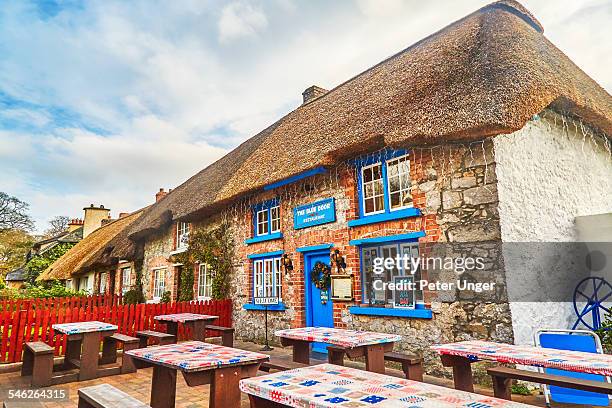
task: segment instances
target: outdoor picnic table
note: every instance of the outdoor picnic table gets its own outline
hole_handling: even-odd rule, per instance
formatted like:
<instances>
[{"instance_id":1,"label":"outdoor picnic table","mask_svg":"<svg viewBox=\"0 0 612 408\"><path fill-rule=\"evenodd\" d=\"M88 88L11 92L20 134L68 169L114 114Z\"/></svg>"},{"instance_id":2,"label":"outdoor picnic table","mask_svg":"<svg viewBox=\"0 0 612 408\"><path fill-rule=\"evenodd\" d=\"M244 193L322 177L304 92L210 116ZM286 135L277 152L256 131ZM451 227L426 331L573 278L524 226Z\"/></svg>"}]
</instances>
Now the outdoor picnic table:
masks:
<instances>
[{"instance_id":1,"label":"outdoor picnic table","mask_svg":"<svg viewBox=\"0 0 612 408\"><path fill-rule=\"evenodd\" d=\"M152 383L150 404L152 408L170 408L175 406L176 386L176 380L177 370L181 372L188 386L192 387L207 384L211 385L210 390L209 407L240 408L240 391L238 385L240 379L255 376L262 362L269 360L269 356L263 354L197 341L189 341L181 343L131 350L125 353L134 359L137 368L153 367Z\"/></svg>"},{"instance_id":2,"label":"outdoor picnic table","mask_svg":"<svg viewBox=\"0 0 612 408\"><path fill-rule=\"evenodd\" d=\"M279 337L283 346L293 346L293 361L310 365L309 348L311 342L319 342L332 344L344 348L350 358L365 357L366 361L366 371L384 373L385 369L384 362L384 353L392 350L395 342L400 341L402 337L398 335L374 332L350 330L324 327L306 327L275 331L275 335Z\"/></svg>"},{"instance_id":3,"label":"outdoor picnic table","mask_svg":"<svg viewBox=\"0 0 612 408\"><path fill-rule=\"evenodd\" d=\"M475 340L432 346L432 349L440 354L443 365L453 369L455 388L467 391L473 391L473 384L471 364L478 361L482 360L549 368L608 376L612 375L612 356L604 354L562 350L529 346L498 343Z\"/></svg>"},{"instance_id":4,"label":"outdoor picnic table","mask_svg":"<svg viewBox=\"0 0 612 408\"><path fill-rule=\"evenodd\" d=\"M64 369L79 368L78 380L81 381L99 377L99 355L101 338L111 336L117 331L118 327L112 324L96 321L81 322L54 324L52 327L56 334L63 334L67 335L67 344L65 353L64 364Z\"/></svg>"},{"instance_id":5,"label":"outdoor picnic table","mask_svg":"<svg viewBox=\"0 0 612 408\"><path fill-rule=\"evenodd\" d=\"M190 328L193 334L193 340L201 341L205 341L205 328L206 324L211 323L220 317L218 316L188 313L180 313L176 314L159 315L154 317L155 320L165 323L167 328L167 333L175 336L178 341L178 324L181 323L186 327Z\"/></svg>"},{"instance_id":6,"label":"outdoor picnic table","mask_svg":"<svg viewBox=\"0 0 612 408\"><path fill-rule=\"evenodd\" d=\"M330 364L322 364L256 377L240 381L240 390L249 395L252 408L268 408L284 406L300 408L304 407L317 408L344 407L372 407L376 408L419 407L436 408L477 407L513 408L530 407L532 406L424 383Z\"/></svg>"}]
</instances>

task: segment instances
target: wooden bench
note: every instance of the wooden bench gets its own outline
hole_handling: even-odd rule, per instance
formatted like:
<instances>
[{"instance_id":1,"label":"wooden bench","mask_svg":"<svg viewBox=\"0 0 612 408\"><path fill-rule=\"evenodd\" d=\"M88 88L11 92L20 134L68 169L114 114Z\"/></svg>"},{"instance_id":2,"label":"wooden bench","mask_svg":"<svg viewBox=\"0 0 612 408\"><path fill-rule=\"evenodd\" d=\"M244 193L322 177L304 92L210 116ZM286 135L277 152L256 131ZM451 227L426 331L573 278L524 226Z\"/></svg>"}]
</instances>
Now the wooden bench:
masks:
<instances>
[{"instance_id":1,"label":"wooden bench","mask_svg":"<svg viewBox=\"0 0 612 408\"><path fill-rule=\"evenodd\" d=\"M78 390L79 399L78 404L78 408L150 408L150 406L145 404L122 391L108 384L104 383L98 385L82 388Z\"/></svg>"},{"instance_id":2,"label":"wooden bench","mask_svg":"<svg viewBox=\"0 0 612 408\"><path fill-rule=\"evenodd\" d=\"M123 354L121 370L122 374L135 372L136 368L133 363L131 358L126 356L125 352L134 349L139 348L140 344L140 338L129 336L120 333L116 333L111 336L104 337L103 343L102 356L100 360L100 364L112 364L117 362L117 347L119 343L123 345Z\"/></svg>"},{"instance_id":3,"label":"wooden bench","mask_svg":"<svg viewBox=\"0 0 612 408\"><path fill-rule=\"evenodd\" d=\"M43 342L38 341L36 342L29 342L25 343L22 367L21 372L22 377L32 375L31 385L35 387L43 387L51 385L51 379L53 371L53 364L54 348Z\"/></svg>"},{"instance_id":4,"label":"wooden bench","mask_svg":"<svg viewBox=\"0 0 612 408\"><path fill-rule=\"evenodd\" d=\"M235 329L233 328L219 326L213 325L206 325L205 328L206 331L210 330L215 331L220 333L223 346L229 347L233 347L234 333Z\"/></svg>"},{"instance_id":5,"label":"wooden bench","mask_svg":"<svg viewBox=\"0 0 612 408\"><path fill-rule=\"evenodd\" d=\"M511 380L520 380L543 384L551 385L604 394L612 394L612 384L604 381L600 382L596 381L573 378L569 377L529 371L505 367L494 367L487 370L488 374L492 377L493 381L494 397L511 400Z\"/></svg>"},{"instance_id":6,"label":"wooden bench","mask_svg":"<svg viewBox=\"0 0 612 408\"><path fill-rule=\"evenodd\" d=\"M266 372L270 372L270 370L283 371L299 368L307 367L309 365L304 363L295 362L289 357L271 357L269 361L262 362L259 368L259 370ZM311 359L311 365L321 364L326 362L320 360L315 360Z\"/></svg>"},{"instance_id":7,"label":"wooden bench","mask_svg":"<svg viewBox=\"0 0 612 408\"><path fill-rule=\"evenodd\" d=\"M390 351L391 352L385 352L383 360L401 363L403 371L407 379L423 382L422 358L413 355ZM328 363L343 366L346 353L346 350L342 347L331 345L327 347L328 353Z\"/></svg>"},{"instance_id":8,"label":"wooden bench","mask_svg":"<svg viewBox=\"0 0 612 408\"><path fill-rule=\"evenodd\" d=\"M142 331L138 331L135 333L137 338L139 339L139 348L143 348L147 347L149 338L153 340L160 345L163 345L176 343L176 337L173 335L165 333L149 330L144 330Z\"/></svg>"}]
</instances>

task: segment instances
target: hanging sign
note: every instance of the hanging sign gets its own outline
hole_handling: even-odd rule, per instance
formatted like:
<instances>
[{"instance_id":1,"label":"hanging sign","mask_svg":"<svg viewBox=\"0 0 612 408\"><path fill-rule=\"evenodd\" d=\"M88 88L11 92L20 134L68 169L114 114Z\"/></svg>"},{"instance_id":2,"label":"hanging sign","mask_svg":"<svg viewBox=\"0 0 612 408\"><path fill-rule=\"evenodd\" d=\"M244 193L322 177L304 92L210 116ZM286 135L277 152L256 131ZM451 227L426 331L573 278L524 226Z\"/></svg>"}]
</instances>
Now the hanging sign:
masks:
<instances>
[{"instance_id":1,"label":"hanging sign","mask_svg":"<svg viewBox=\"0 0 612 408\"><path fill-rule=\"evenodd\" d=\"M331 198L294 208L294 229L300 229L333 222L336 220L335 203L334 198Z\"/></svg>"},{"instance_id":2,"label":"hanging sign","mask_svg":"<svg viewBox=\"0 0 612 408\"><path fill-rule=\"evenodd\" d=\"M278 297L255 297L254 300L254 304L259 305L276 305L280 302Z\"/></svg>"},{"instance_id":3,"label":"hanging sign","mask_svg":"<svg viewBox=\"0 0 612 408\"><path fill-rule=\"evenodd\" d=\"M320 292L320 296L321 302L324 306L329 300L329 292L326 288L326 290L321 290Z\"/></svg>"}]
</instances>

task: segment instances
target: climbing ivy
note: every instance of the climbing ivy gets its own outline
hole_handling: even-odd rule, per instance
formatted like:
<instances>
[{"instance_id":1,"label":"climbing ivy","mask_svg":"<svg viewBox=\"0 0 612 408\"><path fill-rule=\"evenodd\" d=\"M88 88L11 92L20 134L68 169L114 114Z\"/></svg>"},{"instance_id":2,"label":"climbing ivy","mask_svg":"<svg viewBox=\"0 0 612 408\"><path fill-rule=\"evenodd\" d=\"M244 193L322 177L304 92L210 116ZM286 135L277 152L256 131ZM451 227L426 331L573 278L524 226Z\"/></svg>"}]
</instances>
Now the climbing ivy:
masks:
<instances>
[{"instance_id":1,"label":"climbing ivy","mask_svg":"<svg viewBox=\"0 0 612 408\"><path fill-rule=\"evenodd\" d=\"M230 278L233 266L234 254L234 242L232 234L228 224L224 223L217 227L212 229L198 229L191 232L189 240L188 250L175 256L176 261L183 264L183 274L181 278L181 283L179 295L179 299L184 300L191 300L193 297L193 273L196 264L206 264L210 267L212 283L212 298L217 299L227 298L230 287Z\"/></svg>"}]
</instances>

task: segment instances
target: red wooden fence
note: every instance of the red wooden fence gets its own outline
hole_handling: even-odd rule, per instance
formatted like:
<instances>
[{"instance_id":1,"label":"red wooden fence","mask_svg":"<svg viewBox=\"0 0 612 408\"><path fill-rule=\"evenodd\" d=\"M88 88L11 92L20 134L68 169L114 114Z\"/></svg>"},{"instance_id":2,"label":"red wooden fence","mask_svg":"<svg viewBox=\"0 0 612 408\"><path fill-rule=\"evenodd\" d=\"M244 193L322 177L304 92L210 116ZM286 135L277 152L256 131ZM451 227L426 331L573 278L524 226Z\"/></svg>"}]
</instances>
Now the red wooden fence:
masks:
<instances>
[{"instance_id":1,"label":"red wooden fence","mask_svg":"<svg viewBox=\"0 0 612 408\"><path fill-rule=\"evenodd\" d=\"M230 300L199 301L156 304L123 305L120 296L102 295L91 296L63 298L14 300L0 301L0 363L8 363L21 361L23 344L29 341L43 341L55 347L55 355L62 355L65 349L66 339L64 335L54 335L52 328L52 324L95 320L107 322L117 325L119 333L134 335L135 331L146 329L164 331L165 326L156 322L154 316L164 314L188 312L220 316L216 324L228 327L232 327L231 316L232 305ZM185 338L182 327L179 331L179 338Z\"/></svg>"}]
</instances>

